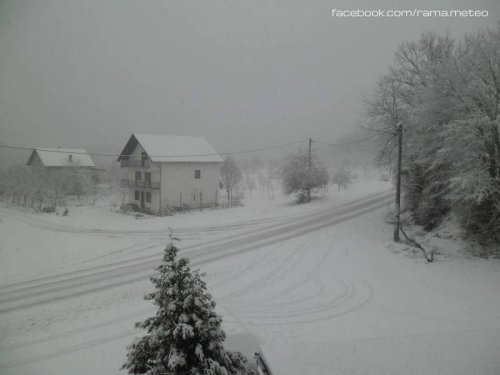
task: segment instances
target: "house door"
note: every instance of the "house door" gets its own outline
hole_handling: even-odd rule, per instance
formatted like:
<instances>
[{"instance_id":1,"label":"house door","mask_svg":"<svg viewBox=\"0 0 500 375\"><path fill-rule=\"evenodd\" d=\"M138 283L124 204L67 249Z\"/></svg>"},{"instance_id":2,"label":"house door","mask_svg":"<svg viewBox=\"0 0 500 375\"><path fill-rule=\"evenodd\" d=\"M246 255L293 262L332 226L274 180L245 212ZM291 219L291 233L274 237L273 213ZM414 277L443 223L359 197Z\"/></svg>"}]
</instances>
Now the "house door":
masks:
<instances>
[{"instance_id":1,"label":"house door","mask_svg":"<svg viewBox=\"0 0 500 375\"><path fill-rule=\"evenodd\" d=\"M141 200L140 198L141 204L141 208L144 208L145 206L145 192L143 191L141 191L140 196Z\"/></svg>"}]
</instances>

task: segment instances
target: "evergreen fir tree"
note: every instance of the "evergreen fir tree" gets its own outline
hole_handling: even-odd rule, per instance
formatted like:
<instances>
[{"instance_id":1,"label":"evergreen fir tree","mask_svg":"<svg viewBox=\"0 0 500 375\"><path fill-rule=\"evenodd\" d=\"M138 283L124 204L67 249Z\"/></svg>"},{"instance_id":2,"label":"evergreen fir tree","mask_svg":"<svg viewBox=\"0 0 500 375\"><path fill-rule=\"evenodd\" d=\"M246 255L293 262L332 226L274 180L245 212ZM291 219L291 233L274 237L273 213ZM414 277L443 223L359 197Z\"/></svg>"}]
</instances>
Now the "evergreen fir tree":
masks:
<instances>
[{"instance_id":1,"label":"evergreen fir tree","mask_svg":"<svg viewBox=\"0 0 500 375\"><path fill-rule=\"evenodd\" d=\"M145 296L145 300L152 300L158 307L157 315L135 325L147 331L147 335L137 339L128 347L127 361L121 368L128 370L129 374L166 375L219 375L244 374L246 359L241 353L224 350L225 333L221 328L222 318L214 312L215 303L206 289L206 284L202 279L204 275L197 270L190 270L188 258L177 259L178 248L174 245L177 240L170 231L170 244L165 248L164 263L155 269L161 274L151 279L157 290Z\"/></svg>"}]
</instances>

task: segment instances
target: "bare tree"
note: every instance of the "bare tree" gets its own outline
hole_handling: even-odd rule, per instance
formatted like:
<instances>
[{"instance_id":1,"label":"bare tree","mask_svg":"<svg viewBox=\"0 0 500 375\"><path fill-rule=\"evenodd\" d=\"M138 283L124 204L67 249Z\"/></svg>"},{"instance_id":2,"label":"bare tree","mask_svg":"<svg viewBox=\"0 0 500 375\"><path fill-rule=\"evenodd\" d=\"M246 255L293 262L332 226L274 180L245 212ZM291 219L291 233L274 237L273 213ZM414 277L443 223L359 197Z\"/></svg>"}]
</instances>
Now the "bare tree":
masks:
<instances>
[{"instance_id":1,"label":"bare tree","mask_svg":"<svg viewBox=\"0 0 500 375\"><path fill-rule=\"evenodd\" d=\"M251 197L251 193L256 187L255 179L254 179L253 175L249 174L248 173L245 177L245 184L248 189Z\"/></svg>"},{"instance_id":2,"label":"bare tree","mask_svg":"<svg viewBox=\"0 0 500 375\"><path fill-rule=\"evenodd\" d=\"M242 181L243 177L241 172L239 168L233 159L228 155L225 159L221 167L220 171L220 175L222 179L222 182L227 193L228 202L232 207L232 199L231 195L232 189Z\"/></svg>"},{"instance_id":3,"label":"bare tree","mask_svg":"<svg viewBox=\"0 0 500 375\"><path fill-rule=\"evenodd\" d=\"M116 191L116 190L120 185L120 181L124 174L124 170L120 166L120 164L113 160L106 166L106 172L103 176L102 183L106 185L109 194L111 194Z\"/></svg>"},{"instance_id":4,"label":"bare tree","mask_svg":"<svg viewBox=\"0 0 500 375\"><path fill-rule=\"evenodd\" d=\"M91 205L95 205L97 201L105 195L104 187L103 186L100 182L99 178L95 175L90 175L88 176L87 177L86 184L87 188L86 189L91 199Z\"/></svg>"},{"instance_id":5,"label":"bare tree","mask_svg":"<svg viewBox=\"0 0 500 375\"><path fill-rule=\"evenodd\" d=\"M33 208L35 202L38 203L38 210L41 210L43 203L45 199L48 195L47 190L47 184L48 174L46 169L42 167L36 167L32 166L30 169L30 175L31 197L31 207Z\"/></svg>"},{"instance_id":6,"label":"bare tree","mask_svg":"<svg viewBox=\"0 0 500 375\"><path fill-rule=\"evenodd\" d=\"M67 171L67 176L68 194L77 196L79 204L81 204L80 198L87 193L87 185L88 176L89 172L81 167L79 163L75 163L71 162L68 166Z\"/></svg>"},{"instance_id":7,"label":"bare tree","mask_svg":"<svg viewBox=\"0 0 500 375\"><path fill-rule=\"evenodd\" d=\"M3 194L7 197L11 197L12 203L21 204L21 199L23 199L23 204L26 205L27 200L30 195L31 188L30 185L30 172L29 168L23 165L16 164L10 167L3 172L2 177L2 186Z\"/></svg>"},{"instance_id":8,"label":"bare tree","mask_svg":"<svg viewBox=\"0 0 500 375\"><path fill-rule=\"evenodd\" d=\"M341 167L335 171L332 176L332 182L333 184L337 184L338 188L339 191L342 186L345 191L347 184L348 184L352 183L352 179L350 171L344 168L345 167Z\"/></svg>"},{"instance_id":9,"label":"bare tree","mask_svg":"<svg viewBox=\"0 0 500 375\"><path fill-rule=\"evenodd\" d=\"M268 174L265 177L264 183L267 190L267 196L273 198L274 200L274 187L273 180L271 176L271 174L268 170Z\"/></svg>"},{"instance_id":10,"label":"bare tree","mask_svg":"<svg viewBox=\"0 0 500 375\"><path fill-rule=\"evenodd\" d=\"M68 174L68 170L64 168L56 169L51 171L45 175L43 181L46 187L46 195L50 202L53 209L55 209L58 204L68 193Z\"/></svg>"},{"instance_id":11,"label":"bare tree","mask_svg":"<svg viewBox=\"0 0 500 375\"><path fill-rule=\"evenodd\" d=\"M257 177L260 187L262 189L263 193L266 185L266 176L261 172L263 171L259 171L257 174Z\"/></svg>"}]
</instances>

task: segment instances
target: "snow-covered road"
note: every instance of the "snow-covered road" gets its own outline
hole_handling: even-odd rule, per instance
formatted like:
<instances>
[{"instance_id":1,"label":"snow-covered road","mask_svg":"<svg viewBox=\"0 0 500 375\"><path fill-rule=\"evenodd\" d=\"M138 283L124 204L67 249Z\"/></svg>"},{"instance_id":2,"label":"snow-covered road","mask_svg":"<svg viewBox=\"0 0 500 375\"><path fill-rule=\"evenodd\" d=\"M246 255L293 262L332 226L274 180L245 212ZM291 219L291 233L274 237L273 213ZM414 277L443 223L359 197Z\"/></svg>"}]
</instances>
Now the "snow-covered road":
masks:
<instances>
[{"instance_id":1,"label":"snow-covered road","mask_svg":"<svg viewBox=\"0 0 500 375\"><path fill-rule=\"evenodd\" d=\"M347 220L387 205L391 198L392 193L383 193L367 198L359 199L327 211L285 219L277 219L273 222L252 222L236 225L238 233L183 248L183 254L191 259L193 265L205 264L244 252L254 250L313 232ZM41 304L48 303L126 284L143 280L152 274L150 270L160 263L161 257L156 253L129 260L117 261L80 270L65 273L61 275L50 276L0 287L0 313L11 312ZM158 237L138 247L135 251L142 252L164 246L166 239L165 230ZM231 226L209 227L204 230L199 228L201 236L208 231L221 231L230 232ZM175 234L181 237L192 230L180 228ZM127 236L149 234L145 232L126 233ZM99 231L98 234L109 234L109 231ZM72 229L56 229L72 232Z\"/></svg>"},{"instance_id":2,"label":"snow-covered road","mask_svg":"<svg viewBox=\"0 0 500 375\"><path fill-rule=\"evenodd\" d=\"M212 220L206 224L178 225L175 233L182 238L181 255L190 257L193 264L207 273L208 286L224 319L223 326L228 334L228 346L251 353L260 343L277 362L283 361L280 374L372 374L401 373L401 368L417 374L419 359L432 361L424 366L427 375L446 368L435 353L443 349L443 360L460 362L467 348L470 363L478 374L500 373L500 362L491 354L500 349L500 300L497 296L500 285L500 266L492 261L456 259L430 265L421 260L390 252L385 245L390 238L392 228L382 221L393 193L384 190L370 196L335 205L319 206L312 210L267 216L250 220L218 221L216 212L207 214ZM0 374L116 374L125 357L126 345L142 332L133 329L133 323L154 313L154 308L141 298L151 287L148 277L158 262L167 237L164 229L154 227L131 230L103 227L60 225L20 213L11 217L10 212L0 211L0 219L8 226L10 221L19 221L41 233L54 230L65 238L89 238L110 243L110 251L31 280L24 280L0 287ZM455 343L452 351L438 346ZM449 368L470 370L470 366L454 366ZM407 356L403 355L402 348L408 348ZM464 345L468 339L475 345Z\"/></svg>"}]
</instances>

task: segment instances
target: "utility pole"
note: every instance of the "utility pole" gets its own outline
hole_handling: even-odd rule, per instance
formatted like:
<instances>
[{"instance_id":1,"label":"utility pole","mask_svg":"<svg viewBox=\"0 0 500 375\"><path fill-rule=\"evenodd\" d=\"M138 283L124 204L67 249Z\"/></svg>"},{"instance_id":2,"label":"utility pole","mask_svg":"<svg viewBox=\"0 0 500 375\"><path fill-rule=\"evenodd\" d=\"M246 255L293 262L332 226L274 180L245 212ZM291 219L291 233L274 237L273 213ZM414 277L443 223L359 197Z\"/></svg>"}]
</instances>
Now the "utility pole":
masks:
<instances>
[{"instance_id":1,"label":"utility pole","mask_svg":"<svg viewBox=\"0 0 500 375\"><path fill-rule=\"evenodd\" d=\"M400 222L400 210L401 188L401 173L402 151L403 124L400 122L396 125L396 129L398 138L398 157L397 161L396 182L395 212L395 218L393 238L394 242L399 242L400 238L399 236Z\"/></svg>"},{"instance_id":2,"label":"utility pole","mask_svg":"<svg viewBox=\"0 0 500 375\"><path fill-rule=\"evenodd\" d=\"M312 149L312 140L313 139L309 138L309 142L308 157L308 170L311 170ZM310 202L311 198L311 190L309 187L307 192L308 196L308 202Z\"/></svg>"}]
</instances>

